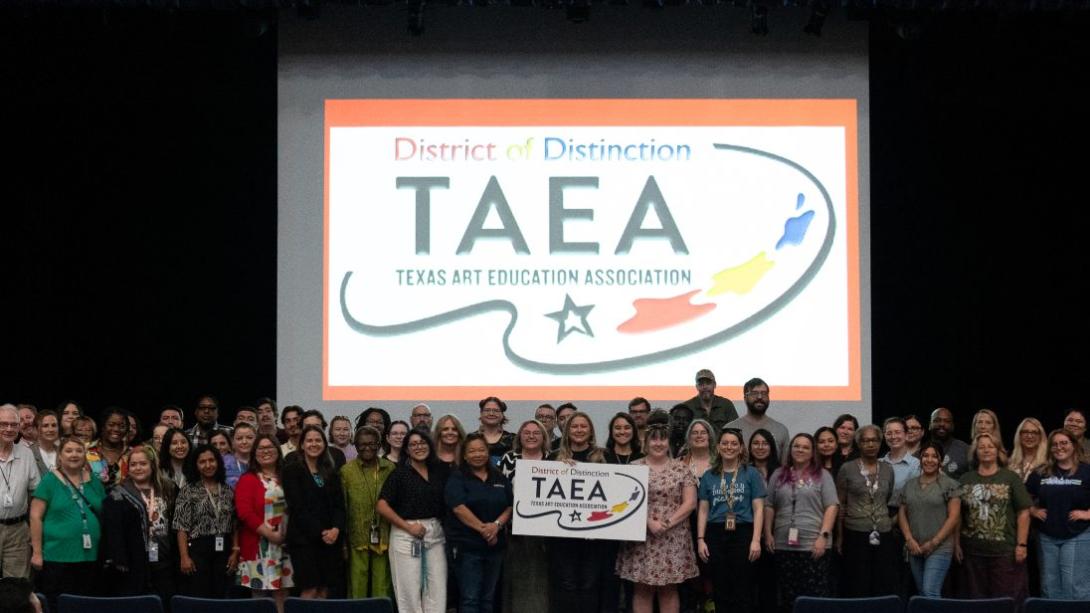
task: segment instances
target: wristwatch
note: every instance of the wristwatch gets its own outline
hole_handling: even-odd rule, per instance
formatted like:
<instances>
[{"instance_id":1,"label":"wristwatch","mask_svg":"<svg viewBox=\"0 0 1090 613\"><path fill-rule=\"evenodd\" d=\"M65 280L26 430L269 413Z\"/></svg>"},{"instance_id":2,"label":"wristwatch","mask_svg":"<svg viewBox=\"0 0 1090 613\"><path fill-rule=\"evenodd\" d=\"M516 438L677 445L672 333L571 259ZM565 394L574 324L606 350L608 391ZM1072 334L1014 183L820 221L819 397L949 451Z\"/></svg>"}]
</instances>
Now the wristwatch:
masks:
<instances>
[{"instance_id":1,"label":"wristwatch","mask_svg":"<svg viewBox=\"0 0 1090 613\"><path fill-rule=\"evenodd\" d=\"M828 531L825 531L821 532L820 536L824 538L829 539L831 535L830 534Z\"/></svg>"}]
</instances>

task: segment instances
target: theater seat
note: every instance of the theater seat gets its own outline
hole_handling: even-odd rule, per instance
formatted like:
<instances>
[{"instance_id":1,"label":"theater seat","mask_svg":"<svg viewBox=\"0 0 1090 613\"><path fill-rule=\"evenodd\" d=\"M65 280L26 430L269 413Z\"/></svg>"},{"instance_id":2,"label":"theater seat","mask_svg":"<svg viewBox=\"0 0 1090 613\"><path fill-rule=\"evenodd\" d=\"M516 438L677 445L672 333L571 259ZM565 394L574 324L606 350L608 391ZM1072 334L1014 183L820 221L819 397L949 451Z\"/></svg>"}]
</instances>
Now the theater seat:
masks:
<instances>
[{"instance_id":1,"label":"theater seat","mask_svg":"<svg viewBox=\"0 0 1090 613\"><path fill-rule=\"evenodd\" d=\"M171 600L172 613L277 613L275 602L271 599L210 599L181 596L174 596Z\"/></svg>"},{"instance_id":2,"label":"theater seat","mask_svg":"<svg viewBox=\"0 0 1090 613\"><path fill-rule=\"evenodd\" d=\"M872 598L823 598L802 596L797 598L793 609L794 613L903 613L904 605L899 596L891 595Z\"/></svg>"},{"instance_id":3,"label":"theater seat","mask_svg":"<svg viewBox=\"0 0 1090 613\"><path fill-rule=\"evenodd\" d=\"M1060 600L1040 598L1030 598L1025 601L1024 608L1024 613L1090 613L1090 602L1086 601Z\"/></svg>"},{"instance_id":4,"label":"theater seat","mask_svg":"<svg viewBox=\"0 0 1090 613\"><path fill-rule=\"evenodd\" d=\"M978 599L958 599L930 598L915 596L910 599L907 609L908 613L1013 613L1015 609L1014 601L1010 598Z\"/></svg>"},{"instance_id":5,"label":"theater seat","mask_svg":"<svg viewBox=\"0 0 1090 613\"><path fill-rule=\"evenodd\" d=\"M62 594L57 599L58 613L163 613L163 607L160 598L155 595L149 595L122 597L93 597Z\"/></svg>"},{"instance_id":6,"label":"theater seat","mask_svg":"<svg viewBox=\"0 0 1090 613\"><path fill-rule=\"evenodd\" d=\"M286 600L285 613L394 613L393 601L387 598L379 598L335 600L305 599L291 597Z\"/></svg>"}]
</instances>

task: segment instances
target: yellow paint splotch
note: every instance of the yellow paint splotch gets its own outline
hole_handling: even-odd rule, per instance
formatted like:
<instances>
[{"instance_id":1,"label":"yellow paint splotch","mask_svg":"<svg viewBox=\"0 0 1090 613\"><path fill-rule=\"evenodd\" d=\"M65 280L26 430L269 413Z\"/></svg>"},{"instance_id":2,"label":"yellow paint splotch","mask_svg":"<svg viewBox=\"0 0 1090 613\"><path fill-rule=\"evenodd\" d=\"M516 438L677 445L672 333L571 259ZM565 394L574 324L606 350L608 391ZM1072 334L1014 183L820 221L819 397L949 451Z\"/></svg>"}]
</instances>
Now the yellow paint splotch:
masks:
<instances>
[{"instance_id":1,"label":"yellow paint splotch","mask_svg":"<svg viewBox=\"0 0 1090 613\"><path fill-rule=\"evenodd\" d=\"M776 264L767 258L765 252L762 251L750 260L738 266L725 269L713 275L714 286L707 291L707 296L715 296L730 292L741 295L750 292L769 270Z\"/></svg>"}]
</instances>

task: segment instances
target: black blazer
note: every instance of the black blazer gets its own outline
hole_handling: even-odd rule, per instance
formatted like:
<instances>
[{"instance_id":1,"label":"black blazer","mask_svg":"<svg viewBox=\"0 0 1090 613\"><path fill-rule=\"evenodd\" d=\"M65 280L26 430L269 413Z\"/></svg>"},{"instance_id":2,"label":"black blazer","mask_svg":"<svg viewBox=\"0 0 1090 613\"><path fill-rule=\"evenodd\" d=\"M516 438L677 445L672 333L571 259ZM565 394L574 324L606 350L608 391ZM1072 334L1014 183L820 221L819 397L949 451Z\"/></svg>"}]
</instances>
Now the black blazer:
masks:
<instances>
[{"instance_id":1,"label":"black blazer","mask_svg":"<svg viewBox=\"0 0 1090 613\"><path fill-rule=\"evenodd\" d=\"M107 577L115 594L128 596L152 593L151 576L152 567L159 568L172 566L176 562L172 545L173 537L160 542L158 564L148 562L145 538L147 527L147 512L142 500L124 484L113 487L103 501L102 528L103 537L101 558L105 560L108 568ZM168 494L168 508L164 510L166 525L172 525Z\"/></svg>"},{"instance_id":2,"label":"black blazer","mask_svg":"<svg viewBox=\"0 0 1090 613\"><path fill-rule=\"evenodd\" d=\"M287 540L289 544L309 545L324 544L321 539L321 531L335 527L340 531L339 540L344 538L346 519L344 498L339 474L335 471L325 478L323 486L319 488L304 461L297 461L283 466L283 484L288 510L288 527Z\"/></svg>"}]
</instances>

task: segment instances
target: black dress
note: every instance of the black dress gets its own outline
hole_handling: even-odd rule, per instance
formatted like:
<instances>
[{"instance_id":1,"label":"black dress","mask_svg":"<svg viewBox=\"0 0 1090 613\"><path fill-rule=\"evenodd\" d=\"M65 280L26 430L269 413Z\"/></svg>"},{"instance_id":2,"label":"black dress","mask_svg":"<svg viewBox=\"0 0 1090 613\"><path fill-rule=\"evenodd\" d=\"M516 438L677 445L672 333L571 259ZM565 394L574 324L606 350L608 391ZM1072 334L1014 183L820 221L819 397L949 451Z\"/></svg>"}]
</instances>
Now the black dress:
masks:
<instances>
[{"instance_id":1,"label":"black dress","mask_svg":"<svg viewBox=\"0 0 1090 613\"><path fill-rule=\"evenodd\" d=\"M283 484L288 510L288 528L286 544L292 561L295 586L301 589L328 588L333 596L343 589L344 566L342 551L346 521L344 498L339 474L332 470L328 476L311 475L306 462L292 462L283 468ZM332 544L326 544L321 537L322 531L335 527L339 530L338 540Z\"/></svg>"}]
</instances>

